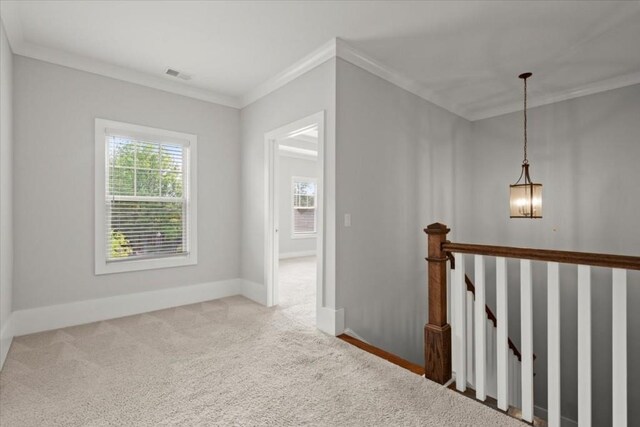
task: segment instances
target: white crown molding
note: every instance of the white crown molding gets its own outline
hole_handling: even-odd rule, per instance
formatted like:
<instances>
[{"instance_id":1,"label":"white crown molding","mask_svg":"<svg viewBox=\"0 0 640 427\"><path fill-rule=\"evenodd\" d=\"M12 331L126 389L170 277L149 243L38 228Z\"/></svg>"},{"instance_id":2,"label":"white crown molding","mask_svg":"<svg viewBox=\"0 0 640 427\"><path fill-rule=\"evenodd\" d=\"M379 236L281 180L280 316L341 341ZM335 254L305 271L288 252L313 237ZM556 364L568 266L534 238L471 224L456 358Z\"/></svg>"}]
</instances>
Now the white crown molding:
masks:
<instances>
[{"instance_id":1,"label":"white crown molding","mask_svg":"<svg viewBox=\"0 0 640 427\"><path fill-rule=\"evenodd\" d=\"M640 72L638 72L590 83L574 89L538 96L530 96L528 103L528 108L532 108L546 105L607 91L637 84L640 84ZM483 108L476 110L463 111L463 116L471 121L475 121L498 116L519 111L523 109L521 100L510 104L491 108Z\"/></svg>"},{"instance_id":2,"label":"white crown molding","mask_svg":"<svg viewBox=\"0 0 640 427\"><path fill-rule=\"evenodd\" d=\"M342 59L367 71L427 101L456 115L466 118L457 106L446 101L443 97L439 96L422 84L406 76L400 72L368 56L340 39L337 39L337 56Z\"/></svg>"},{"instance_id":3,"label":"white crown molding","mask_svg":"<svg viewBox=\"0 0 640 427\"><path fill-rule=\"evenodd\" d=\"M336 48L338 39L334 38L317 49L258 86L246 93L242 98L241 108L245 107L285 85L293 80L336 56Z\"/></svg>"},{"instance_id":4,"label":"white crown molding","mask_svg":"<svg viewBox=\"0 0 640 427\"><path fill-rule=\"evenodd\" d=\"M25 40L18 10L18 2L2 2L0 10L2 20L9 43L14 54L31 58L115 79L201 100L235 108L240 108L240 100L236 97L220 94L210 90L189 85L163 77L137 71L68 52L36 45Z\"/></svg>"},{"instance_id":5,"label":"white crown molding","mask_svg":"<svg viewBox=\"0 0 640 427\"><path fill-rule=\"evenodd\" d=\"M474 121L522 110L522 105L519 101L511 104L493 108L485 108L476 110L466 109L461 106L452 104L443 97L430 90L424 85L408 77L388 66L368 56L339 38L335 38L312 53L253 90L243 97L242 108L274 91L333 57L337 57L369 72L433 104L469 121ZM558 92L538 97L532 96L529 105L533 107L540 106L640 83L640 72L593 83L571 90Z\"/></svg>"},{"instance_id":6,"label":"white crown molding","mask_svg":"<svg viewBox=\"0 0 640 427\"><path fill-rule=\"evenodd\" d=\"M164 91L234 108L240 108L239 101L236 97L222 95L209 90L192 86L160 77L111 64L74 54L40 46L26 42L14 42L12 48L15 54L79 70Z\"/></svg>"},{"instance_id":7,"label":"white crown molding","mask_svg":"<svg viewBox=\"0 0 640 427\"><path fill-rule=\"evenodd\" d=\"M427 86L368 56L339 38L334 38L292 65L240 97L224 95L205 89L146 73L140 72L78 55L36 45L25 41L16 2L3 2L1 9L2 19L10 46L15 54L33 58L56 64L193 98L218 104L241 109L278 89L307 72L333 58L338 57L371 73L423 99L467 120L474 121L522 110L520 102L496 107L474 109L451 103L443 96L431 90ZM599 81L574 89L531 98L530 107L540 106L640 83L640 72Z\"/></svg>"},{"instance_id":8,"label":"white crown molding","mask_svg":"<svg viewBox=\"0 0 640 427\"><path fill-rule=\"evenodd\" d=\"M298 77L333 58L338 57L422 98L457 115L462 116L455 107L447 104L445 100L435 94L419 83L403 75L399 72L377 61L354 48L339 38L334 38L322 46L249 92L243 98L241 109L285 85Z\"/></svg>"}]
</instances>

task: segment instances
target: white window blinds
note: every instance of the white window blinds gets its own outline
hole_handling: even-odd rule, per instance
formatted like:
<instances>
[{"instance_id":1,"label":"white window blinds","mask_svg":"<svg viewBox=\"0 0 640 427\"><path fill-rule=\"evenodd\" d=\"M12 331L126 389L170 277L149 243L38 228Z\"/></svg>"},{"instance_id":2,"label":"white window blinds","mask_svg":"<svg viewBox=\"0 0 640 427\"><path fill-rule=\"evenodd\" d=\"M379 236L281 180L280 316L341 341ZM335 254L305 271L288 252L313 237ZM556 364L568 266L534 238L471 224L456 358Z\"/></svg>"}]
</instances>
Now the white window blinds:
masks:
<instances>
[{"instance_id":1,"label":"white window blinds","mask_svg":"<svg viewBox=\"0 0 640 427\"><path fill-rule=\"evenodd\" d=\"M316 232L316 183L313 179L293 178L293 234L310 234Z\"/></svg>"},{"instance_id":2,"label":"white window blinds","mask_svg":"<svg viewBox=\"0 0 640 427\"><path fill-rule=\"evenodd\" d=\"M189 253L189 233L188 162L189 150L188 143L161 140L134 134L120 134L116 132L106 132L107 154L106 162L105 221L106 262L185 255Z\"/></svg>"}]
</instances>

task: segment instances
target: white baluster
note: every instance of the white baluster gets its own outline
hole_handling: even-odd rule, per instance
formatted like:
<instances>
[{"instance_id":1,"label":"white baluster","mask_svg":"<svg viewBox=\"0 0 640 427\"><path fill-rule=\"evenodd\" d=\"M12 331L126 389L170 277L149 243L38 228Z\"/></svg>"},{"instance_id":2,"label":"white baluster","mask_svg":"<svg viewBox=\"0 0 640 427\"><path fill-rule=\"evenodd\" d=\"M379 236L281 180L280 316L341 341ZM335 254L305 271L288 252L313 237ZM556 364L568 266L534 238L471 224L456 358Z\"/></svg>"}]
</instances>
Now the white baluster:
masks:
<instances>
[{"instance_id":1,"label":"white baluster","mask_svg":"<svg viewBox=\"0 0 640 427\"><path fill-rule=\"evenodd\" d=\"M455 278L455 272L451 271L451 263L447 263L447 300L449 305L448 316L448 322L450 325L452 333L451 346L451 350L452 370L454 374L458 371L457 367L458 355L458 348L457 350L458 343L456 338L457 330L458 329L456 323L457 317L456 313L457 307L457 300L455 297L455 286L454 282Z\"/></svg>"},{"instance_id":2,"label":"white baluster","mask_svg":"<svg viewBox=\"0 0 640 427\"><path fill-rule=\"evenodd\" d=\"M497 347L497 336L496 329L492 321L489 321L489 332L491 336L491 344L487 344L488 346L491 345L491 371L492 373L490 377L489 388L490 392L488 394L493 398L497 399L497 354L496 355Z\"/></svg>"},{"instance_id":3,"label":"white baluster","mask_svg":"<svg viewBox=\"0 0 640 427\"><path fill-rule=\"evenodd\" d=\"M533 315L532 292L532 273L530 260L521 260L521 347L522 365L521 363L522 377L522 420L529 422L533 422Z\"/></svg>"},{"instance_id":4,"label":"white baluster","mask_svg":"<svg viewBox=\"0 0 640 427\"><path fill-rule=\"evenodd\" d=\"M487 360L486 379L486 384L487 396L497 397L496 378L496 348L497 350L495 329L492 321L485 317L486 343L486 356Z\"/></svg>"},{"instance_id":5,"label":"white baluster","mask_svg":"<svg viewBox=\"0 0 640 427\"><path fill-rule=\"evenodd\" d=\"M547 264L548 272L547 287L548 296L547 307L548 321L547 320L548 331L548 423L550 427L560 427L561 418L560 405L561 398L560 375L560 298L559 271L559 263L551 262Z\"/></svg>"},{"instance_id":6,"label":"white baluster","mask_svg":"<svg viewBox=\"0 0 640 427\"><path fill-rule=\"evenodd\" d=\"M452 291L455 302L455 331L456 351L457 355L456 362L456 390L465 392L467 379L466 372L466 298L465 270L464 255L460 254L455 254L455 269L453 270Z\"/></svg>"},{"instance_id":7,"label":"white baluster","mask_svg":"<svg viewBox=\"0 0 640 427\"><path fill-rule=\"evenodd\" d=\"M578 422L581 427L587 427L591 426L591 318L591 287L590 266L579 265L578 268Z\"/></svg>"},{"instance_id":8,"label":"white baluster","mask_svg":"<svg viewBox=\"0 0 640 427\"><path fill-rule=\"evenodd\" d=\"M515 376L517 385L516 388L515 406L520 407L522 406L522 389L521 385L522 385L521 381L522 375L522 365L520 361L518 360L517 356L513 356L515 357L516 367L516 371Z\"/></svg>"},{"instance_id":9,"label":"white baluster","mask_svg":"<svg viewBox=\"0 0 640 427\"><path fill-rule=\"evenodd\" d=\"M497 322L496 338L497 370L497 392L498 408L504 411L508 410L509 405L508 392L508 356L509 352L508 343L508 305L507 282L507 272L506 259L499 256L496 260L496 290L497 308L496 312Z\"/></svg>"},{"instance_id":10,"label":"white baluster","mask_svg":"<svg viewBox=\"0 0 640 427\"><path fill-rule=\"evenodd\" d=\"M483 256L479 255L475 255L474 263L475 269L475 365L475 376L476 398L482 401L486 400L486 330L485 285L485 265Z\"/></svg>"},{"instance_id":11,"label":"white baluster","mask_svg":"<svg viewBox=\"0 0 640 427\"><path fill-rule=\"evenodd\" d=\"M517 384L516 385L515 364L515 359L513 354L509 350L508 361L509 372L508 376L509 380L508 393L508 400L511 406L513 406L515 402L515 392Z\"/></svg>"},{"instance_id":12,"label":"white baluster","mask_svg":"<svg viewBox=\"0 0 640 427\"><path fill-rule=\"evenodd\" d=\"M513 374L515 387L514 388L514 393L512 406L518 407L522 408L521 396L522 384L521 377L522 379L522 366L521 362L515 354L512 357L514 364L514 369Z\"/></svg>"},{"instance_id":13,"label":"white baluster","mask_svg":"<svg viewBox=\"0 0 640 427\"><path fill-rule=\"evenodd\" d=\"M471 385L471 387L475 387L474 353L474 297L472 291L467 291L466 305L467 311L466 316L467 324L466 333L467 345L466 349L467 377L467 383Z\"/></svg>"},{"instance_id":14,"label":"white baluster","mask_svg":"<svg viewBox=\"0 0 640 427\"><path fill-rule=\"evenodd\" d=\"M615 427L627 426L627 272L623 269L613 269L612 276L612 311L613 315L612 320L612 396L613 400L612 411L613 415L612 424Z\"/></svg>"}]
</instances>

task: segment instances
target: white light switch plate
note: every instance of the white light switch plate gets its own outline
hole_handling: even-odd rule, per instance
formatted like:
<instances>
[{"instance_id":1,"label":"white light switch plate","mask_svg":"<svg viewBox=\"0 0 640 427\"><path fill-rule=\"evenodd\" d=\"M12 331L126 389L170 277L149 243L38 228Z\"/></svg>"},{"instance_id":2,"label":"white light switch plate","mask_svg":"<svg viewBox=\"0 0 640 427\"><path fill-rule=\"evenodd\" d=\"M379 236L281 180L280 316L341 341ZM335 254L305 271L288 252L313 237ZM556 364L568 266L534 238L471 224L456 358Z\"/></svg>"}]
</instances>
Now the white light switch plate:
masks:
<instances>
[{"instance_id":1,"label":"white light switch plate","mask_svg":"<svg viewBox=\"0 0 640 427\"><path fill-rule=\"evenodd\" d=\"M351 225L351 214L345 214L344 217L344 226L346 227L350 227Z\"/></svg>"}]
</instances>

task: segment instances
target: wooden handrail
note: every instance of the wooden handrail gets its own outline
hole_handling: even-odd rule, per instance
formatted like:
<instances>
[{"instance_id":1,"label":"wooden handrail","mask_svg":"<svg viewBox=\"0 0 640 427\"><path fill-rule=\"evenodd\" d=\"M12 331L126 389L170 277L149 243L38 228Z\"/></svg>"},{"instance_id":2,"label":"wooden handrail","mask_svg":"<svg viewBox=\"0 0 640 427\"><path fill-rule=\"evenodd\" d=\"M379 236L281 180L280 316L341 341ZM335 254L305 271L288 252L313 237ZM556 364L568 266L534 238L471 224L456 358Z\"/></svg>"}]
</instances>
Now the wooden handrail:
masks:
<instances>
[{"instance_id":1,"label":"wooden handrail","mask_svg":"<svg viewBox=\"0 0 640 427\"><path fill-rule=\"evenodd\" d=\"M628 269L629 270L640 270L640 257L617 255L551 250L498 246L471 244L444 242L441 249L445 252L461 253L531 260L585 265L602 267Z\"/></svg>"}]
</instances>

